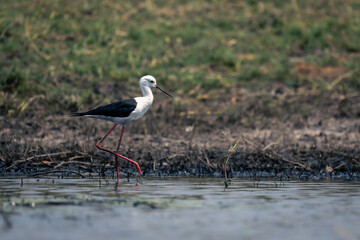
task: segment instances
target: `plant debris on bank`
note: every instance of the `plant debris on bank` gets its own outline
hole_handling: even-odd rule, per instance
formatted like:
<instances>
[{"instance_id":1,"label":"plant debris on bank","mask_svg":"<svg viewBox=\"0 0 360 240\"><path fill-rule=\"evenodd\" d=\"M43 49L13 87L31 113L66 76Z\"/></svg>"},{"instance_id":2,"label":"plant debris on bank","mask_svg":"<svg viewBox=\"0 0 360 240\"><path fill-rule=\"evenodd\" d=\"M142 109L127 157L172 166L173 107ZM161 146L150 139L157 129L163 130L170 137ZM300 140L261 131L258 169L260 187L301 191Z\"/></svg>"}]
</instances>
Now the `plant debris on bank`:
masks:
<instances>
[{"instance_id":1,"label":"plant debris on bank","mask_svg":"<svg viewBox=\"0 0 360 240\"><path fill-rule=\"evenodd\" d=\"M224 176L226 171L228 177L253 177L270 176L285 179L296 177L313 179L326 178L359 179L360 169L360 150L359 146L360 128L358 118L336 117L340 110L332 109L336 112L322 111L320 106L313 105L313 110L308 112L309 116L305 118L298 114L287 115L282 118L265 118L263 109L238 118L244 123L232 123L230 119L224 119L225 114L192 114L188 112L185 116L170 105L164 108L163 103L157 101L150 112L141 120L129 126L120 151L124 155L140 163L144 176L151 175L161 176L188 175ZM15 174L34 176L51 174L89 177L89 175L112 176L114 172L114 159L112 155L97 150L95 144L108 129L111 124L105 121L83 118L76 118L60 115L52 115L43 119L33 118L1 118L0 125L1 129L0 170L2 175ZM125 161L119 161L123 175L136 174L136 170ZM113 132L104 143L107 148L114 148L119 132ZM251 99L238 105L240 113L250 108ZM230 158L228 150L237 142L237 146L232 151ZM299 112L308 107L302 103L299 107ZM272 110L282 112L281 108Z\"/></svg>"}]
</instances>

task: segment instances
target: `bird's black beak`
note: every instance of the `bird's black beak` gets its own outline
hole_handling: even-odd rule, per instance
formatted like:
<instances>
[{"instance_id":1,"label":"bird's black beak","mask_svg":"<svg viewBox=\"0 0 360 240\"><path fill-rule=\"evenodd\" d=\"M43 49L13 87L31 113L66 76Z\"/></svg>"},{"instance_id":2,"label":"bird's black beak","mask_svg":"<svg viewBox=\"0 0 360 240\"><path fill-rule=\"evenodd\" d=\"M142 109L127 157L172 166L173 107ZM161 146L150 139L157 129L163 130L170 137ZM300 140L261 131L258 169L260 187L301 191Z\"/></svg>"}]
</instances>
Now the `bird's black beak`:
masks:
<instances>
[{"instance_id":1,"label":"bird's black beak","mask_svg":"<svg viewBox=\"0 0 360 240\"><path fill-rule=\"evenodd\" d=\"M170 97L174 97L168 93L167 92L163 90L159 87L157 85L154 87L158 89Z\"/></svg>"}]
</instances>

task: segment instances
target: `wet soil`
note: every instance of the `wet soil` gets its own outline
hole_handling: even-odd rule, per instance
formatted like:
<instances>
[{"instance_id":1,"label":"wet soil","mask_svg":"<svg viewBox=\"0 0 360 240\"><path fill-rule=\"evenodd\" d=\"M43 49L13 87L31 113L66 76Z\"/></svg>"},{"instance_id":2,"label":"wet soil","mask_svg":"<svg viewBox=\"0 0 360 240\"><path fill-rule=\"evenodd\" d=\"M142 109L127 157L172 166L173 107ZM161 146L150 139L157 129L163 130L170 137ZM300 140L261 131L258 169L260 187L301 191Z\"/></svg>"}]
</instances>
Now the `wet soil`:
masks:
<instances>
[{"instance_id":1,"label":"wet soil","mask_svg":"<svg viewBox=\"0 0 360 240\"><path fill-rule=\"evenodd\" d=\"M171 101L162 96L157 97L150 111L140 120L128 126L125 131L120 153L138 162L145 176L192 175L224 176L225 170L229 177L243 176L250 177L272 176L278 178L341 178L351 180L360 179L360 94L323 94L289 90L282 86L274 86L265 93L256 95L245 92L232 92L210 98L206 95L196 98L191 103L183 103L179 97ZM52 174L90 176L99 175L114 176L114 158L110 154L96 150L95 143L111 128L112 123L100 120L69 117L67 112L54 113L37 112L17 117L0 116L0 175L30 175L35 176ZM120 126L102 143L105 147L114 150L120 133ZM121 172L126 176L137 175L135 167L126 162L120 161ZM238 140L238 144L233 152L229 151Z\"/></svg>"}]
</instances>

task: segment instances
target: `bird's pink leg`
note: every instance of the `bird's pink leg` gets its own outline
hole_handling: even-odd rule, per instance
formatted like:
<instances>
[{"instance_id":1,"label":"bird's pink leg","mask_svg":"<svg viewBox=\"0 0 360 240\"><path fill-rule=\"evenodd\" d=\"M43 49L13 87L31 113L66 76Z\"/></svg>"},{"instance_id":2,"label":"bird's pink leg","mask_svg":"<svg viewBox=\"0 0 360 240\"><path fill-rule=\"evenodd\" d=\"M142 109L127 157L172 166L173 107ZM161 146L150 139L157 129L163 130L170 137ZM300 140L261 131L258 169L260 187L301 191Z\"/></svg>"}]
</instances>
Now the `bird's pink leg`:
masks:
<instances>
[{"instance_id":1,"label":"bird's pink leg","mask_svg":"<svg viewBox=\"0 0 360 240\"><path fill-rule=\"evenodd\" d=\"M106 138L114 129L117 125L116 123L108 132L96 145L97 148L104 151L108 152L114 155L116 156L114 157L119 157L124 159L130 162L135 165L136 168L140 175L142 175L142 173L140 167L138 163L134 161L119 154L104 148L99 145L106 139ZM122 136L124 128L122 130L121 139L122 137ZM118 172L118 165L117 167L117 174ZM119 144L120 146L120 142L119 140Z\"/></svg>"},{"instance_id":2,"label":"bird's pink leg","mask_svg":"<svg viewBox=\"0 0 360 240\"><path fill-rule=\"evenodd\" d=\"M116 154L115 156L116 171L117 173L117 182L119 182L119 170L118 157ZM125 128L123 125L121 132L121 133L118 144L116 152L118 155L120 145L122 140L123 132L124 134L124 128Z\"/></svg>"}]
</instances>

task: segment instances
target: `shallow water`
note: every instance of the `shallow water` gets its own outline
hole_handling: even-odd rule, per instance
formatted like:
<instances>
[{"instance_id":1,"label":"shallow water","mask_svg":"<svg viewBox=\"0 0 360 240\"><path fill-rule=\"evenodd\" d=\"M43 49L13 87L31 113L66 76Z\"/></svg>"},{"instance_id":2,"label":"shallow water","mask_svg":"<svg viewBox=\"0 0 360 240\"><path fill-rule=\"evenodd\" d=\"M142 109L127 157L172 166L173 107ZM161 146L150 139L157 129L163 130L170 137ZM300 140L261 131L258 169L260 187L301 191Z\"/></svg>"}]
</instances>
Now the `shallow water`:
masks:
<instances>
[{"instance_id":1,"label":"shallow water","mask_svg":"<svg viewBox=\"0 0 360 240\"><path fill-rule=\"evenodd\" d=\"M1 239L163 239L323 239L360 239L360 182L312 182L288 181L284 182L241 180L234 180L228 189L224 190L223 179L215 178L144 178L141 184L137 184L135 180L129 182L123 181L116 189L114 182L96 179L23 179L22 184L20 178L0 178L0 201L1 205L0 230Z\"/></svg>"}]
</instances>

